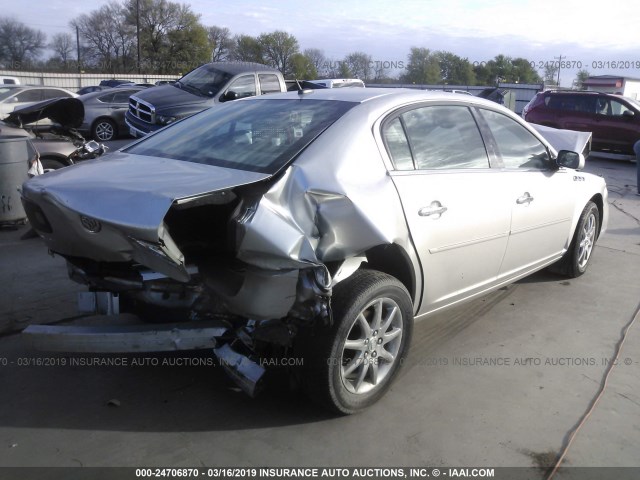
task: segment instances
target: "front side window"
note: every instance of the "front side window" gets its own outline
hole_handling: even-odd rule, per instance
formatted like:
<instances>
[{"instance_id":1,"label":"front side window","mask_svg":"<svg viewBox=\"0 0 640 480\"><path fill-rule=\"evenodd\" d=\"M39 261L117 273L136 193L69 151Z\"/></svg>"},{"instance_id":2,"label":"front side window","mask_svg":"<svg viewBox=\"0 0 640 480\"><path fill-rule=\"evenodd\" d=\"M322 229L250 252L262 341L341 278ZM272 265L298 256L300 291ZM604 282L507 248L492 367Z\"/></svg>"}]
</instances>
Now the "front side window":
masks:
<instances>
[{"instance_id":1,"label":"front side window","mask_svg":"<svg viewBox=\"0 0 640 480\"><path fill-rule=\"evenodd\" d=\"M19 94L14 97L14 101L18 103L27 102L36 102L42 100L42 89L30 89L19 93Z\"/></svg>"},{"instance_id":2,"label":"front side window","mask_svg":"<svg viewBox=\"0 0 640 480\"><path fill-rule=\"evenodd\" d=\"M505 168L535 169L544 170L550 168L550 161L547 149L531 132L514 120L503 114L484 109L479 109L489 128L496 142L498 151Z\"/></svg>"},{"instance_id":3,"label":"front side window","mask_svg":"<svg viewBox=\"0 0 640 480\"><path fill-rule=\"evenodd\" d=\"M323 100L306 100L301 103L298 99L272 100L266 99L255 99L247 101L225 103L192 116L153 135L126 149L127 153L165 158L270 174L274 173L293 159L322 132L356 104L355 103Z\"/></svg>"},{"instance_id":4,"label":"front side window","mask_svg":"<svg viewBox=\"0 0 640 480\"><path fill-rule=\"evenodd\" d=\"M413 109L402 114L400 118L408 137L416 168L421 170L436 169L467 168L489 168L489 162L485 146L476 123L469 109L463 106L430 106Z\"/></svg>"}]
</instances>

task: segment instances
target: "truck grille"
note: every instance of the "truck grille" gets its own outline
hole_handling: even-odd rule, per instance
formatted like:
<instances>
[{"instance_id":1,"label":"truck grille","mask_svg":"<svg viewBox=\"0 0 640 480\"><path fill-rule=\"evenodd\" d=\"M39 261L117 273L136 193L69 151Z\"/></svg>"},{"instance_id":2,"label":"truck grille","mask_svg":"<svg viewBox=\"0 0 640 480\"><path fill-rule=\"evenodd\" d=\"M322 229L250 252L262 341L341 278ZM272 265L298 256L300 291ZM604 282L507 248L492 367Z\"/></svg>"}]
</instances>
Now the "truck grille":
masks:
<instances>
[{"instance_id":1,"label":"truck grille","mask_svg":"<svg viewBox=\"0 0 640 480\"><path fill-rule=\"evenodd\" d=\"M135 117L143 121L151 124L155 123L155 110L153 106L139 99L132 95L129 100L129 112Z\"/></svg>"}]
</instances>

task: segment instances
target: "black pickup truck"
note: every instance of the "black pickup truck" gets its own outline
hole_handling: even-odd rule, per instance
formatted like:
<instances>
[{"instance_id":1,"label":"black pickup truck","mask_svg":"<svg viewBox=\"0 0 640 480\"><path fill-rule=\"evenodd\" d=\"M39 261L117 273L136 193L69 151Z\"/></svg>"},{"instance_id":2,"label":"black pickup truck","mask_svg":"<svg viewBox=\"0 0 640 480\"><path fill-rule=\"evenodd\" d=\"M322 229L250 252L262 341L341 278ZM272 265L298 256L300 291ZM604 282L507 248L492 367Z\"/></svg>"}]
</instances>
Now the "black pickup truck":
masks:
<instances>
[{"instance_id":1,"label":"black pickup truck","mask_svg":"<svg viewBox=\"0 0 640 480\"><path fill-rule=\"evenodd\" d=\"M287 91L287 86L281 72L277 69L256 63L244 62L216 62L203 65L191 71L173 84L154 87L141 91L130 97L129 108L124 118L132 136L141 137L178 120L192 115L219 103L246 97Z\"/></svg>"}]
</instances>

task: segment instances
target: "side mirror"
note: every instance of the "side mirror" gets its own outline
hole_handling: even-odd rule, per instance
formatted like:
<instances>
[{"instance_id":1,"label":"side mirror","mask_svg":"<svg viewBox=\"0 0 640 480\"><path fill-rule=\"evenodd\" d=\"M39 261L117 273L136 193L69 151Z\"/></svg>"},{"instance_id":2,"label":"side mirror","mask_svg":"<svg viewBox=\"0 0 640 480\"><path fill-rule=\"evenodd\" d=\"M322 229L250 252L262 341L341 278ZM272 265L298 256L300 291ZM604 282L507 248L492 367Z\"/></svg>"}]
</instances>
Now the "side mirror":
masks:
<instances>
[{"instance_id":1,"label":"side mirror","mask_svg":"<svg viewBox=\"0 0 640 480\"><path fill-rule=\"evenodd\" d=\"M579 170L583 169L585 165L585 159L583 154L567 150L560 150L556 159L556 163L559 167L563 167L572 169Z\"/></svg>"},{"instance_id":2,"label":"side mirror","mask_svg":"<svg viewBox=\"0 0 640 480\"><path fill-rule=\"evenodd\" d=\"M226 101L228 101L235 100L239 98L239 96L236 92L232 91L227 91L226 93L222 95L221 100Z\"/></svg>"},{"instance_id":3,"label":"side mirror","mask_svg":"<svg viewBox=\"0 0 640 480\"><path fill-rule=\"evenodd\" d=\"M634 118L635 116L635 112L631 110L625 110L622 115L626 118L629 119Z\"/></svg>"}]
</instances>

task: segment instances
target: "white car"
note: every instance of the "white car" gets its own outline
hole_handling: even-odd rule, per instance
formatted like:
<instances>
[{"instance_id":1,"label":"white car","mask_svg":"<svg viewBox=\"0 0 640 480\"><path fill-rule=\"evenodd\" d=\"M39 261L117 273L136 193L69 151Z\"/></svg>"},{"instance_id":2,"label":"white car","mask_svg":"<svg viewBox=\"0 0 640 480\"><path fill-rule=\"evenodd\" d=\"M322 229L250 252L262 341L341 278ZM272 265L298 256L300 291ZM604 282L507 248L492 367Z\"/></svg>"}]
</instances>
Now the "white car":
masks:
<instances>
[{"instance_id":1,"label":"white car","mask_svg":"<svg viewBox=\"0 0 640 480\"><path fill-rule=\"evenodd\" d=\"M66 89L57 87L37 86L9 85L0 85L0 120L5 118L16 109L24 107L42 101L62 97L62 98L77 97L77 94Z\"/></svg>"}]
</instances>

